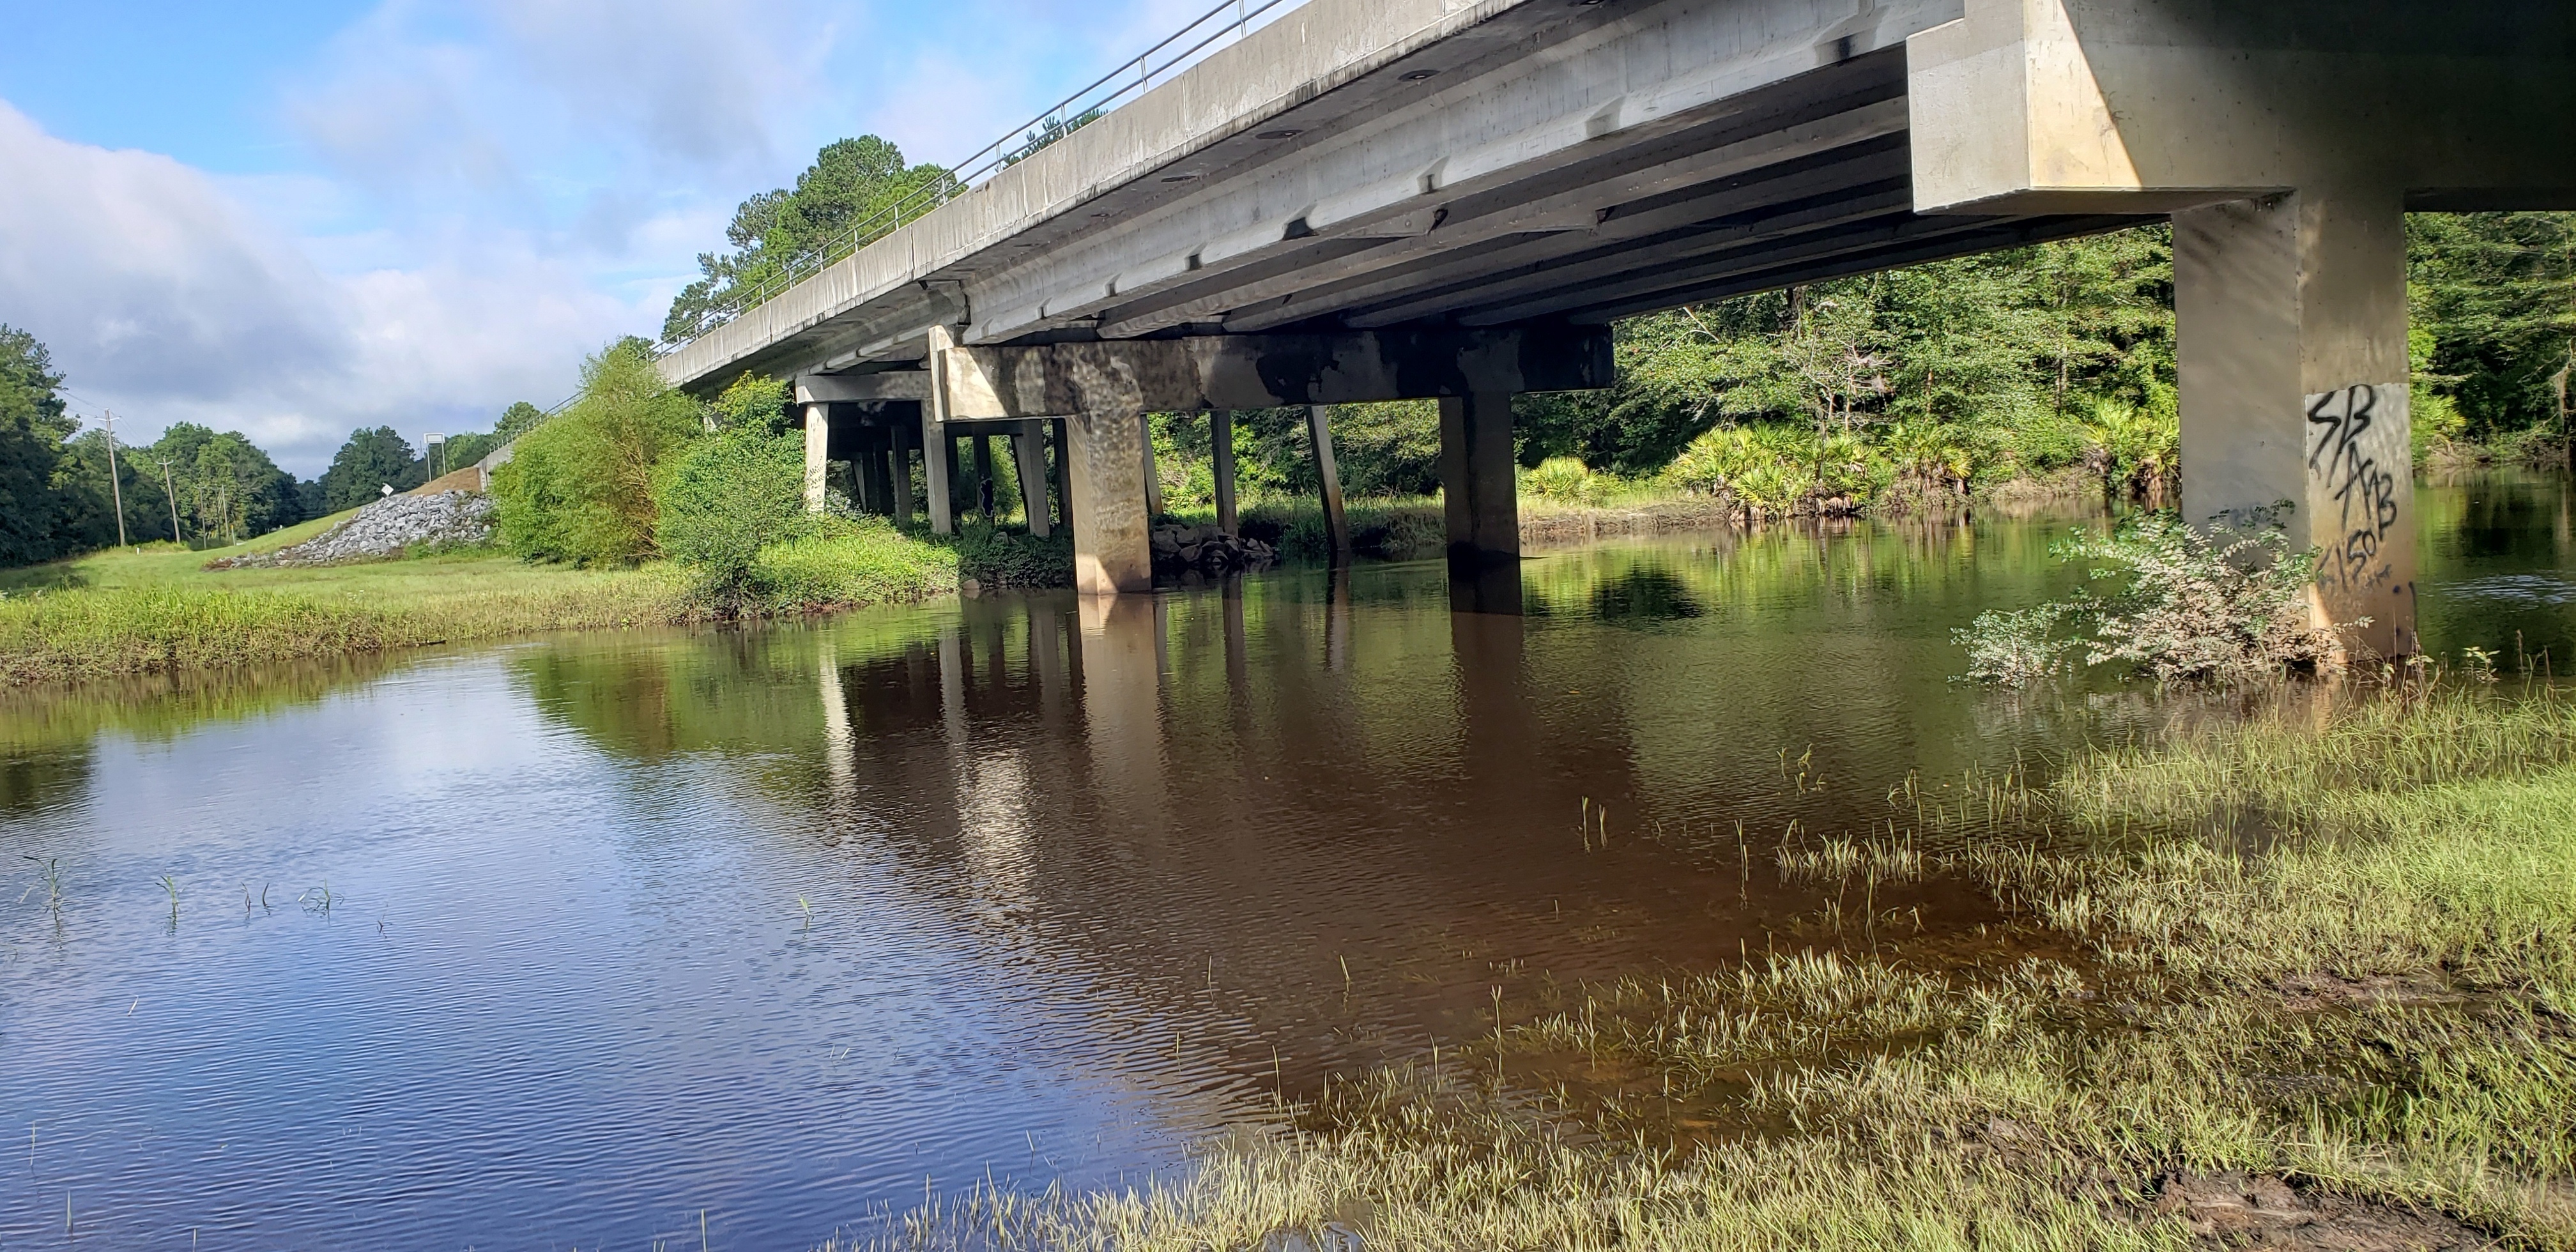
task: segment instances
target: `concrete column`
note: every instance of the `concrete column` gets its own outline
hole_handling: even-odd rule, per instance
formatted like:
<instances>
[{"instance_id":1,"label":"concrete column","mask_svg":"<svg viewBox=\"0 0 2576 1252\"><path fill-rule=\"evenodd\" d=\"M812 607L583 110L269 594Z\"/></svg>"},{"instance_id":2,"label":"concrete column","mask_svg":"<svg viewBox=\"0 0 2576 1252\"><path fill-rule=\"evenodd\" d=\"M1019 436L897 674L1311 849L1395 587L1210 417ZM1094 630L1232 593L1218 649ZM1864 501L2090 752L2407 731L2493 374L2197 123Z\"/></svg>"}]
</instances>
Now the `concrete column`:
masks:
<instances>
[{"instance_id":1,"label":"concrete column","mask_svg":"<svg viewBox=\"0 0 2576 1252\"><path fill-rule=\"evenodd\" d=\"M1010 437L1015 456L1015 465L1023 499L1030 535L1042 538L1052 535L1043 444L1044 435L1037 422L1030 422Z\"/></svg>"},{"instance_id":2,"label":"concrete column","mask_svg":"<svg viewBox=\"0 0 2576 1252\"><path fill-rule=\"evenodd\" d=\"M915 436L908 434L905 424L897 423L887 427L889 450L889 469L892 517L898 527L909 526L912 520L913 500L911 487L910 446Z\"/></svg>"},{"instance_id":3,"label":"concrete column","mask_svg":"<svg viewBox=\"0 0 2576 1252\"><path fill-rule=\"evenodd\" d=\"M1210 411L1213 484L1218 527L1227 536L1239 535L1236 497L1236 480L1233 446L1233 411L1220 409Z\"/></svg>"},{"instance_id":4,"label":"concrete column","mask_svg":"<svg viewBox=\"0 0 2576 1252\"><path fill-rule=\"evenodd\" d=\"M1334 564L1348 563L1351 553L1351 539L1328 422L1329 405L1310 405L1308 409L1310 443L1320 483L1323 512Z\"/></svg>"},{"instance_id":5,"label":"concrete column","mask_svg":"<svg viewBox=\"0 0 2576 1252\"><path fill-rule=\"evenodd\" d=\"M996 521L996 498L991 447L991 436L979 433L970 437L977 506L988 526Z\"/></svg>"},{"instance_id":6,"label":"concrete column","mask_svg":"<svg viewBox=\"0 0 2576 1252\"><path fill-rule=\"evenodd\" d=\"M867 490L869 511L889 515L893 512L891 458L893 429L889 426L872 424L866 430L861 478Z\"/></svg>"},{"instance_id":7,"label":"concrete column","mask_svg":"<svg viewBox=\"0 0 2576 1252\"><path fill-rule=\"evenodd\" d=\"M921 445L925 470L927 502L932 533L943 535L953 533L950 478L953 450L946 431L950 362L946 354L955 346L952 330L945 326L932 326L927 333L929 349L930 398L922 407Z\"/></svg>"},{"instance_id":8,"label":"concrete column","mask_svg":"<svg viewBox=\"0 0 2576 1252\"><path fill-rule=\"evenodd\" d=\"M2293 544L2320 550L2315 606L2322 622L2369 622L2346 633L2351 644L2383 657L2416 651L2414 519L2412 494L2405 243L2401 195L2395 190L2308 189L2259 201L2232 202L2174 214L2183 508L2195 525L2271 518L2288 527Z\"/></svg>"},{"instance_id":9,"label":"concrete column","mask_svg":"<svg viewBox=\"0 0 2576 1252\"><path fill-rule=\"evenodd\" d=\"M1448 551L1453 570L1474 570L1517 562L1520 551L1513 454L1513 428L1509 393L1480 393L1440 399L1442 487Z\"/></svg>"},{"instance_id":10,"label":"concrete column","mask_svg":"<svg viewBox=\"0 0 2576 1252\"><path fill-rule=\"evenodd\" d=\"M1141 462L1147 513L1150 518L1162 515L1165 511L1161 484L1151 436L1150 414L1140 414Z\"/></svg>"},{"instance_id":11,"label":"concrete column","mask_svg":"<svg viewBox=\"0 0 2576 1252\"><path fill-rule=\"evenodd\" d=\"M1068 433L1071 423L1066 419L1045 419L1054 452L1054 479L1057 499L1062 510L1058 519L1067 527L1073 526L1070 446Z\"/></svg>"},{"instance_id":12,"label":"concrete column","mask_svg":"<svg viewBox=\"0 0 2576 1252\"><path fill-rule=\"evenodd\" d=\"M1070 510L1074 541L1077 591L1092 596L1152 589L1152 572L1144 461L1139 449L1143 428L1139 408L1124 407L1076 415L1066 421L1070 458Z\"/></svg>"},{"instance_id":13,"label":"concrete column","mask_svg":"<svg viewBox=\"0 0 2576 1252\"><path fill-rule=\"evenodd\" d=\"M805 406L805 464L803 493L807 512L823 513L828 502L828 458L830 427L827 404L810 403Z\"/></svg>"}]
</instances>

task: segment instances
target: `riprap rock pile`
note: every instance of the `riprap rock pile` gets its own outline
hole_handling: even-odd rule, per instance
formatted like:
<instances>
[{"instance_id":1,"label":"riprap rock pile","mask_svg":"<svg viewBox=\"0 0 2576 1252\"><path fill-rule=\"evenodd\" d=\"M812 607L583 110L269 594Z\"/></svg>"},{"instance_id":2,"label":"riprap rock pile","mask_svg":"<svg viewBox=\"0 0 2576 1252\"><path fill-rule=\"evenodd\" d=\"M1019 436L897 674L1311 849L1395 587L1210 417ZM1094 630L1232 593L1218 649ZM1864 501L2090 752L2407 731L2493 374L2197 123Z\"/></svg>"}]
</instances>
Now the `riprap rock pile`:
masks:
<instances>
[{"instance_id":1,"label":"riprap rock pile","mask_svg":"<svg viewBox=\"0 0 2576 1252\"><path fill-rule=\"evenodd\" d=\"M1275 551L1267 544L1257 540L1228 535L1214 525L1192 527L1166 523L1153 528L1150 538L1155 572L1169 574L1196 572L1210 576L1265 569L1276 561Z\"/></svg>"},{"instance_id":2,"label":"riprap rock pile","mask_svg":"<svg viewBox=\"0 0 2576 1252\"><path fill-rule=\"evenodd\" d=\"M355 515L312 540L269 553L223 558L208 563L208 569L327 564L395 556L419 544L471 545L488 541L491 536L493 505L485 494L463 491L448 491L419 496L400 494L363 506Z\"/></svg>"}]
</instances>

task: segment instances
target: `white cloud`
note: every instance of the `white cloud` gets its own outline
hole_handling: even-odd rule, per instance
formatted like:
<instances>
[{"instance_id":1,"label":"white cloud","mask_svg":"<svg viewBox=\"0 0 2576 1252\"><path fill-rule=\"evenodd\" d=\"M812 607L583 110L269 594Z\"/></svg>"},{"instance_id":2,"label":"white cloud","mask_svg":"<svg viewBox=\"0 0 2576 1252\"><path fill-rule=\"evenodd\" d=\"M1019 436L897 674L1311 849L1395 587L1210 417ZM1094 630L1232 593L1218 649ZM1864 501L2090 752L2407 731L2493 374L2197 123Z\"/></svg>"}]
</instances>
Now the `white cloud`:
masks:
<instances>
[{"instance_id":1,"label":"white cloud","mask_svg":"<svg viewBox=\"0 0 2576 1252\"><path fill-rule=\"evenodd\" d=\"M317 472L351 427L390 423L407 433L479 428L512 399L552 403L572 387L581 357L621 333L651 333L700 251L720 248L731 209L749 194L789 183L824 142L870 130L898 142L911 160L951 162L1193 17L1213 0L949 0L934 13L898 0L384 0L278 87L276 119L309 156L287 167L217 178L170 157L58 139L0 101L0 318L45 338L81 396L136 419L139 437L178 419L245 431L298 473Z\"/></svg>"},{"instance_id":2,"label":"white cloud","mask_svg":"<svg viewBox=\"0 0 2576 1252\"><path fill-rule=\"evenodd\" d=\"M312 244L263 220L211 177L164 156L71 143L46 134L23 114L0 102L0 183L14 190L0 201L0 319L23 326L48 344L75 392L133 422L121 432L145 440L171 421L193 421L243 431L298 473L316 473L352 427L389 422L406 432L479 426L514 398L550 403L571 386L581 354L649 318L664 290L640 308L593 290L583 274L543 255L524 236L482 232L409 242L427 261L342 275L325 272L307 256Z\"/></svg>"}]
</instances>

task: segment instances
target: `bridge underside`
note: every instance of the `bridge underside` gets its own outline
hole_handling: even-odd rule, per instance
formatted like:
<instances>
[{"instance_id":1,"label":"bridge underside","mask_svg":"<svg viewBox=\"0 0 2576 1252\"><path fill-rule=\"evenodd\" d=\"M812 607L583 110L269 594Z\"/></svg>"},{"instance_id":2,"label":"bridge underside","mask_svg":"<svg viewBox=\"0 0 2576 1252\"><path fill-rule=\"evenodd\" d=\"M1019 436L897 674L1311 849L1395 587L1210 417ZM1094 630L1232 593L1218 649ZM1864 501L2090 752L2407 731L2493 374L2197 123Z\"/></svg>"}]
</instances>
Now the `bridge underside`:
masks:
<instances>
[{"instance_id":1,"label":"bridge underside","mask_svg":"<svg viewBox=\"0 0 2576 1252\"><path fill-rule=\"evenodd\" d=\"M1155 496L1137 421L1141 412L1435 397L1442 401L1443 487L1463 587L1513 560L1509 396L1518 391L1608 385L1611 321L1731 296L2170 219L2175 223L2186 509L2195 521L2279 514L2326 554L2317 612L2381 653L2412 649L2411 485L2406 469L2405 210L2576 206L2576 11L2548 0L2500 0L2466 17L2406 0L2293 0L2253 7L2166 0L1311 0L1285 18L665 358L673 382L710 392L745 370L796 379L809 416L809 491L819 500L841 421L913 410L933 526L948 527L955 434L1013 433L1024 479L1054 482L1056 504L1030 496L1030 516L1070 515L1084 591L1149 586L1148 526ZM902 437L869 435L867 459L903 455Z\"/></svg>"}]
</instances>

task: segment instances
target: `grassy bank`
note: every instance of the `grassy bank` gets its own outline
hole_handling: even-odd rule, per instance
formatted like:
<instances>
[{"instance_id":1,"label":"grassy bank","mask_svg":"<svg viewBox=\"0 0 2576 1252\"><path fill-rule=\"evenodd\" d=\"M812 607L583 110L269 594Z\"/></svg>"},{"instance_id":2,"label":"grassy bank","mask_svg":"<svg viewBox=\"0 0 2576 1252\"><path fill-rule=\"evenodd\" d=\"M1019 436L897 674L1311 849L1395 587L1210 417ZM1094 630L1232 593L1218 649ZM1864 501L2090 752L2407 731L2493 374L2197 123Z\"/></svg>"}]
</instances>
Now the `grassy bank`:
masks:
<instances>
[{"instance_id":1,"label":"grassy bank","mask_svg":"<svg viewBox=\"0 0 2576 1252\"><path fill-rule=\"evenodd\" d=\"M661 625L703 620L710 612L681 572L660 562L631 569L590 569L527 562L488 551L453 552L387 561L318 567L210 571L203 567L211 554L169 548L101 553L56 565L12 572L0 608L0 685L96 680L129 675L211 669L565 630ZM917 601L956 591L961 558L972 568L1018 569L1028 561L1009 539L936 542L870 523L846 523L761 553L759 614L790 615ZM318 533L324 523L309 523L220 554L283 547Z\"/></svg>"},{"instance_id":2,"label":"grassy bank","mask_svg":"<svg viewBox=\"0 0 2576 1252\"><path fill-rule=\"evenodd\" d=\"M1583 990L1496 1023L1494 1038L1438 1066L1371 1074L1301 1111L1295 1133L1253 1134L1209 1148L1196 1172L1157 1186L1084 1197L977 1195L887 1233L890 1245L1154 1249L1283 1246L1288 1231L1326 1248L1350 1229L1375 1248L2051 1248L2576 1246L2576 714L2546 694L2449 693L2272 711L2078 761L2044 789L2002 779L1964 815L1918 807L1915 788L1890 794L1900 834L1882 842L1783 843L1746 865L1814 882L1833 903L1798 929L1810 939L1734 970ZM1909 947L1903 916L1867 905L1893 884L1930 877L1970 888L2008 921Z\"/></svg>"}]
</instances>

